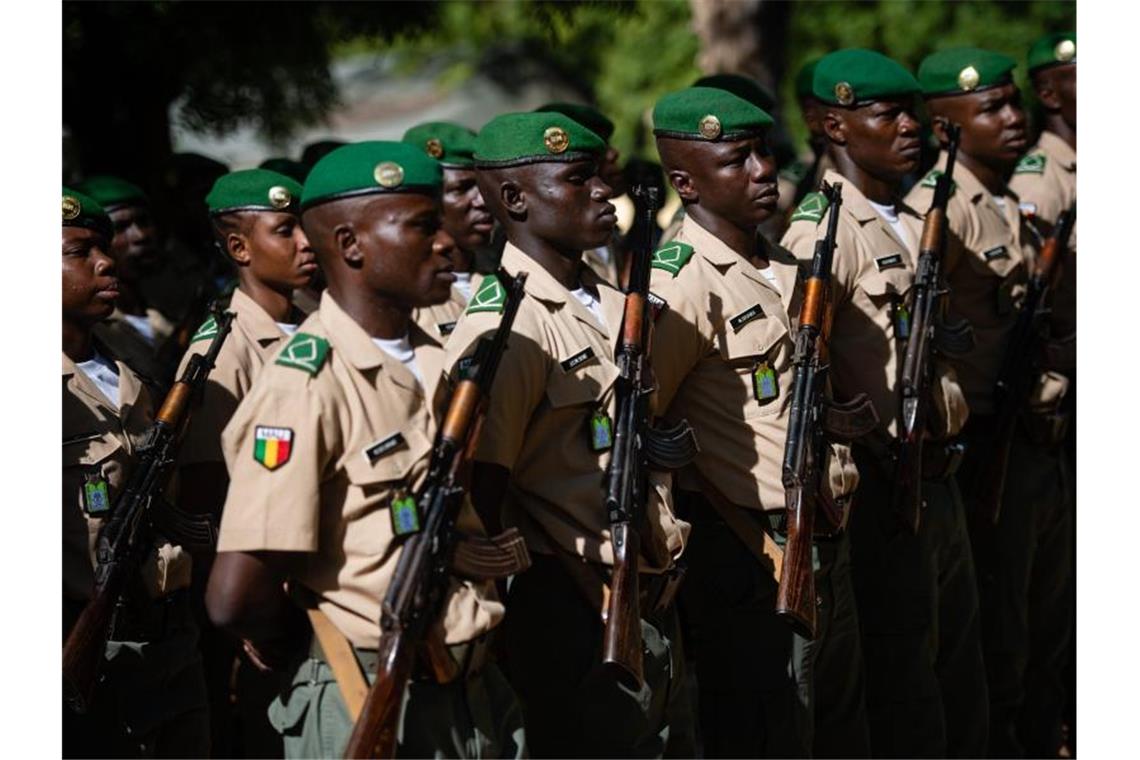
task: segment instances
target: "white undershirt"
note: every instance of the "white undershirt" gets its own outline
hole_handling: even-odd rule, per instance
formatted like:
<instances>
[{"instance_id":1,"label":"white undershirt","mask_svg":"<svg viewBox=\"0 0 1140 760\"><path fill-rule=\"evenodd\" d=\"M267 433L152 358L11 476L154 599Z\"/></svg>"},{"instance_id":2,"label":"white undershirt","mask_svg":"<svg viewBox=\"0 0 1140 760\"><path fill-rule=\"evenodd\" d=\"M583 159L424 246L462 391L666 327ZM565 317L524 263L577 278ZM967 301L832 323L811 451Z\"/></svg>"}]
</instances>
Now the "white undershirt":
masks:
<instances>
[{"instance_id":1,"label":"white undershirt","mask_svg":"<svg viewBox=\"0 0 1140 760\"><path fill-rule=\"evenodd\" d=\"M903 243L908 245L912 242L909 234L900 219L894 204L882 205L868 199L868 202L872 207L890 226L895 233Z\"/></svg>"},{"instance_id":2,"label":"white undershirt","mask_svg":"<svg viewBox=\"0 0 1140 760\"><path fill-rule=\"evenodd\" d=\"M461 293L465 301L470 302L472 294L472 283L471 285L472 276L472 272L453 272L456 278L456 280L453 286Z\"/></svg>"},{"instance_id":3,"label":"white undershirt","mask_svg":"<svg viewBox=\"0 0 1140 760\"><path fill-rule=\"evenodd\" d=\"M119 408L120 399L119 388L119 376L114 363L96 351L90 360L75 364L99 389L112 403L115 409Z\"/></svg>"},{"instance_id":4,"label":"white undershirt","mask_svg":"<svg viewBox=\"0 0 1140 760\"><path fill-rule=\"evenodd\" d=\"M153 345L155 341L155 332L154 328L151 324L148 316L140 316L129 314L122 314L126 321L138 332L144 337L147 342Z\"/></svg>"},{"instance_id":5,"label":"white undershirt","mask_svg":"<svg viewBox=\"0 0 1140 760\"><path fill-rule=\"evenodd\" d=\"M287 336L293 336L296 332L298 328L298 324L276 322L277 327Z\"/></svg>"},{"instance_id":6,"label":"white undershirt","mask_svg":"<svg viewBox=\"0 0 1140 760\"><path fill-rule=\"evenodd\" d=\"M990 195L995 204L1003 211L1005 210L1006 206L1006 202L1004 197Z\"/></svg>"},{"instance_id":7,"label":"white undershirt","mask_svg":"<svg viewBox=\"0 0 1140 760\"><path fill-rule=\"evenodd\" d=\"M611 253L608 246L601 246L594 249L594 253L601 261L607 265L611 264Z\"/></svg>"},{"instance_id":8,"label":"white undershirt","mask_svg":"<svg viewBox=\"0 0 1140 760\"><path fill-rule=\"evenodd\" d=\"M600 301L584 288L580 287L570 291L571 295L584 306L588 309L602 327L606 327L606 322L603 316L601 308Z\"/></svg>"},{"instance_id":9,"label":"white undershirt","mask_svg":"<svg viewBox=\"0 0 1140 760\"><path fill-rule=\"evenodd\" d=\"M371 338L375 345L390 356L403 364L416 378L420 385L424 385L423 377L415 358L415 352L410 342L409 335L394 339Z\"/></svg>"}]
</instances>

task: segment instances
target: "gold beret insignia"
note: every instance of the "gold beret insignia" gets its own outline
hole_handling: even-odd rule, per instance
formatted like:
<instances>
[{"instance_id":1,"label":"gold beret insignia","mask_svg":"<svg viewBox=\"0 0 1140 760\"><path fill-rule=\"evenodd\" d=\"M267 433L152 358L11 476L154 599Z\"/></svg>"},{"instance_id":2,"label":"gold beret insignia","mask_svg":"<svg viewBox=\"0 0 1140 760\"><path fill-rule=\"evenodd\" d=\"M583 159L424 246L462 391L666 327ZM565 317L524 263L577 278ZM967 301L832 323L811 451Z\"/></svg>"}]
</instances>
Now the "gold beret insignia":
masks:
<instances>
[{"instance_id":1,"label":"gold beret insignia","mask_svg":"<svg viewBox=\"0 0 1140 760\"><path fill-rule=\"evenodd\" d=\"M548 151L553 154L560 154L565 152L569 146L569 137L565 130L557 126L551 126L544 131L544 143Z\"/></svg>"},{"instance_id":2,"label":"gold beret insignia","mask_svg":"<svg viewBox=\"0 0 1140 760\"><path fill-rule=\"evenodd\" d=\"M288 207L292 201L292 196L290 192L287 188L280 186L273 186L268 191L268 198L274 209L282 209Z\"/></svg>"},{"instance_id":3,"label":"gold beret insignia","mask_svg":"<svg viewBox=\"0 0 1140 760\"><path fill-rule=\"evenodd\" d=\"M845 81L839 81L834 88L834 94L837 102L841 105L848 106L855 102L855 95L853 89L849 83Z\"/></svg>"},{"instance_id":4,"label":"gold beret insignia","mask_svg":"<svg viewBox=\"0 0 1140 760\"><path fill-rule=\"evenodd\" d=\"M397 163L389 161L385 161L377 165L374 170L374 177L378 184L386 188L393 188L398 186L403 182L405 174L403 168Z\"/></svg>"},{"instance_id":5,"label":"gold beret insignia","mask_svg":"<svg viewBox=\"0 0 1140 760\"><path fill-rule=\"evenodd\" d=\"M1062 62L1068 62L1074 60L1076 55L1076 47L1074 42L1066 39L1058 42L1054 49L1054 56L1057 61Z\"/></svg>"},{"instance_id":6,"label":"gold beret insignia","mask_svg":"<svg viewBox=\"0 0 1140 760\"><path fill-rule=\"evenodd\" d=\"M64 221L69 221L79 217L81 210L81 203L73 196L64 195L62 198L62 217Z\"/></svg>"},{"instance_id":7,"label":"gold beret insignia","mask_svg":"<svg viewBox=\"0 0 1140 760\"><path fill-rule=\"evenodd\" d=\"M444 150L441 141L435 138L431 138L426 141L426 153L433 158L438 159L444 155Z\"/></svg>"},{"instance_id":8,"label":"gold beret insignia","mask_svg":"<svg viewBox=\"0 0 1140 760\"><path fill-rule=\"evenodd\" d=\"M961 70L957 78L957 83L960 89L967 92L975 89L978 85L980 81L980 75L976 68L971 65Z\"/></svg>"},{"instance_id":9,"label":"gold beret insignia","mask_svg":"<svg viewBox=\"0 0 1140 760\"><path fill-rule=\"evenodd\" d=\"M701 119L699 123L698 129L701 136L712 141L722 134L722 126L718 117L712 114L708 114Z\"/></svg>"}]
</instances>

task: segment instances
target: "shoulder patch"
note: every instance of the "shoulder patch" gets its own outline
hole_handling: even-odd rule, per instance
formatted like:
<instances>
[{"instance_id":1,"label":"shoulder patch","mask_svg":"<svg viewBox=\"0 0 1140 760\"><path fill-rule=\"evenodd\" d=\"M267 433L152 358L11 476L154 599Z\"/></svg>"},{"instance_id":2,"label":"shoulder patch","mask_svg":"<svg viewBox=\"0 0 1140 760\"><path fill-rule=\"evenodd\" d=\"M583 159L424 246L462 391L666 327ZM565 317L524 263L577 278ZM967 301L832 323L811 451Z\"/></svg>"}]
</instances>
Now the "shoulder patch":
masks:
<instances>
[{"instance_id":1,"label":"shoulder patch","mask_svg":"<svg viewBox=\"0 0 1140 760\"><path fill-rule=\"evenodd\" d=\"M656 250L651 260L651 267L666 271L676 277L679 272L687 263L695 252L692 246L678 241L671 241Z\"/></svg>"},{"instance_id":2,"label":"shoulder patch","mask_svg":"<svg viewBox=\"0 0 1140 760\"><path fill-rule=\"evenodd\" d=\"M473 295L464 313L493 312L500 313L504 311L507 298L506 290L495 275L488 275L483 278L480 288Z\"/></svg>"},{"instance_id":3,"label":"shoulder patch","mask_svg":"<svg viewBox=\"0 0 1140 760\"><path fill-rule=\"evenodd\" d=\"M1047 157L1044 153L1031 153L1022 157L1014 169L1014 174L1044 174Z\"/></svg>"},{"instance_id":4,"label":"shoulder patch","mask_svg":"<svg viewBox=\"0 0 1140 760\"><path fill-rule=\"evenodd\" d=\"M790 219L791 222L802 220L810 221L818 224L822 219L829 205L826 196L820 192L812 192L805 196L794 212Z\"/></svg>"},{"instance_id":5,"label":"shoulder patch","mask_svg":"<svg viewBox=\"0 0 1140 760\"><path fill-rule=\"evenodd\" d=\"M944 174L943 170L933 169L920 181L919 186L930 188L935 188L938 178ZM956 182L951 179L951 186L950 193L952 196L956 189Z\"/></svg>"},{"instance_id":6,"label":"shoulder patch","mask_svg":"<svg viewBox=\"0 0 1140 760\"><path fill-rule=\"evenodd\" d=\"M213 316L209 316L198 329L191 339L191 343L212 338L217 335L218 331L216 320Z\"/></svg>"},{"instance_id":7,"label":"shoulder patch","mask_svg":"<svg viewBox=\"0 0 1140 760\"><path fill-rule=\"evenodd\" d=\"M276 364L303 370L312 375L316 375L324 363L330 348L328 341L320 337L305 333L296 333L275 361Z\"/></svg>"}]
</instances>

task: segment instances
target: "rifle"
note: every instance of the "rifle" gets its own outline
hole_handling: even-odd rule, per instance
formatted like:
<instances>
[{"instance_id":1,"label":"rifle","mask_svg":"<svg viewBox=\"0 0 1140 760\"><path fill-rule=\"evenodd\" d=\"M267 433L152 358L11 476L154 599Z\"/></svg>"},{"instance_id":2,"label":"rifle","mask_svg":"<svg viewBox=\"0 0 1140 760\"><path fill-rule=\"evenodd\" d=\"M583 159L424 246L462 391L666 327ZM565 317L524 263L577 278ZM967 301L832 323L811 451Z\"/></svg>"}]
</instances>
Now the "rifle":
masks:
<instances>
[{"instance_id":1,"label":"rifle","mask_svg":"<svg viewBox=\"0 0 1140 760\"><path fill-rule=\"evenodd\" d=\"M140 564L150 550L155 533L178 539L186 547L209 548L215 546L216 530L209 519L190 515L171 505L163 503L161 495L169 480L183 433L190 417L191 402L199 396L231 327L235 315L216 306L212 309L218 330L206 353L192 356L183 374L167 394L138 451L138 461L99 535L96 547L95 592L69 633L63 647L63 680L65 697L75 712L86 713L92 699L107 641L111 638L118 615L129 603L130 590L127 584L136 577Z\"/></svg>"},{"instance_id":2,"label":"rifle","mask_svg":"<svg viewBox=\"0 0 1140 760\"><path fill-rule=\"evenodd\" d=\"M616 358L620 374L615 383L616 415L612 456L606 475L605 507L610 526L614 558L610 594L606 606L602 664L623 682L638 690L643 684L639 591L640 533L644 517L650 464L659 469L677 469L692 460L698 450L692 429L685 420L669 428L652 428L648 403L654 387L648 371L651 324L648 300L653 227L659 198L658 188L637 186L633 192L642 202L636 250L632 252L631 270L625 302L621 339Z\"/></svg>"},{"instance_id":3,"label":"rifle","mask_svg":"<svg viewBox=\"0 0 1140 760\"><path fill-rule=\"evenodd\" d=\"M475 450L489 394L523 295L527 272L520 272L513 278L501 268L496 275L508 292L502 319L491 341L480 341L467 375L457 384L433 446L426 477L414 495L416 509L423 519L423 527L406 540L381 608L378 670L345 749L345 758L391 758L395 753L402 705L419 646L432 647L428 628L438 617L445 598L458 537L454 528L465 490L460 484L464 469Z\"/></svg>"},{"instance_id":4,"label":"rifle","mask_svg":"<svg viewBox=\"0 0 1140 760\"><path fill-rule=\"evenodd\" d=\"M826 339L830 321L830 285L839 211L842 202L841 183L824 184L822 190L828 200L830 215L825 236L816 242L810 275L805 284L803 305L795 338L794 373L789 422L782 467L786 507L786 539L783 568L778 587L775 611L778 616L785 618L800 635L814 639L816 599L812 558L812 544L814 516L821 479L819 468L825 462L826 446L823 429L827 410L824 398L828 367Z\"/></svg>"},{"instance_id":5,"label":"rifle","mask_svg":"<svg viewBox=\"0 0 1140 760\"><path fill-rule=\"evenodd\" d=\"M1035 360L1047 327L1048 308L1045 303L1062 259L1068 247L1076 216L1076 202L1061 214L1051 236L1044 243L1030 275L1024 303L1010 336L994 392L998 413L996 431L992 439L991 455L982 460L981 470L975 481L975 495L983 515L994 524L998 522L1012 442L1018 417L1027 405L1034 386L1037 364Z\"/></svg>"},{"instance_id":6,"label":"rifle","mask_svg":"<svg viewBox=\"0 0 1140 760\"><path fill-rule=\"evenodd\" d=\"M895 457L895 476L892 489L892 505L902 524L913 533L917 534L921 517L922 452L927 423L932 375L931 356L933 349L949 355L963 355L973 347L971 326L964 320L950 325L943 322L943 299L948 292L941 279L941 267L947 238L947 210L960 136L960 126L951 123L947 128L949 136L948 156L944 173L937 178L933 198L925 219L912 294L912 327L906 346L900 379L901 415Z\"/></svg>"}]
</instances>

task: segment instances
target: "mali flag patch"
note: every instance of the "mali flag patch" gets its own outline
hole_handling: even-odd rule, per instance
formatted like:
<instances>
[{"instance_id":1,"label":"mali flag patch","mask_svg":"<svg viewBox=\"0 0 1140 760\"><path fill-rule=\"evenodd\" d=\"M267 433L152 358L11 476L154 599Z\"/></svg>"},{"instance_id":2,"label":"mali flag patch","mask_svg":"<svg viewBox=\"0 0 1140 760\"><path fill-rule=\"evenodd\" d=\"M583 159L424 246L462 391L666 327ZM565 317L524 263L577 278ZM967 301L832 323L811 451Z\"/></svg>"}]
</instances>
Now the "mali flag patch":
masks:
<instances>
[{"instance_id":1,"label":"mali flag patch","mask_svg":"<svg viewBox=\"0 0 1140 760\"><path fill-rule=\"evenodd\" d=\"M289 459L292 451L293 431L287 428L260 426L256 426L255 431L254 459L269 470L274 470L286 463Z\"/></svg>"}]
</instances>

